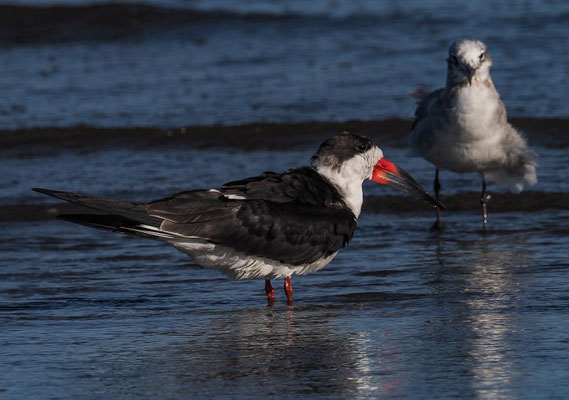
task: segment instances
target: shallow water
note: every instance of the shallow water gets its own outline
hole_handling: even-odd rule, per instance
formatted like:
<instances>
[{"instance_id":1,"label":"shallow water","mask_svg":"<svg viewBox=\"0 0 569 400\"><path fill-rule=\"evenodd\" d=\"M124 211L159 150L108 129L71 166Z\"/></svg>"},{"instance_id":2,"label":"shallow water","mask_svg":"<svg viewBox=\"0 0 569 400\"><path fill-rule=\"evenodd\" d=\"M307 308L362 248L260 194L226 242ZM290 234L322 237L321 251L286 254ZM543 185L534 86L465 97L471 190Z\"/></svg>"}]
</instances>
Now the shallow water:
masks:
<instances>
[{"instance_id":1,"label":"shallow water","mask_svg":"<svg viewBox=\"0 0 569 400\"><path fill-rule=\"evenodd\" d=\"M410 212L363 212L354 240L326 267L317 273L293 278L295 304L286 307L280 281L274 282L278 301L273 308L267 308L262 281L232 281L214 271L197 267L190 258L161 243L124 237L55 220L1 222L0 238L0 393L4 399L88 397L205 398L296 397L303 395L320 398L565 398L569 393L569 321L569 287L567 253L569 241L569 206L553 209L534 203L535 212L506 212L490 210L490 233L479 232L481 219L474 199L472 207L444 212L446 231L437 235L427 231L435 216L427 205ZM213 186L267 169L279 170L306 163L312 149L304 148L288 151L174 148L166 146L150 149L126 147L66 150L56 154L28 147L3 151L4 168L12 174L13 185L4 188L4 204L58 204L28 189L37 185L147 201L183 189ZM562 150L534 146L541 156L540 183L534 189L537 199L551 190L566 191L558 185L566 173ZM384 148L386 154L428 186L433 170L418 159L405 157L406 148ZM477 176L446 173L444 182L448 194L467 188L475 191L479 184ZM379 204L389 188L369 183L363 189Z\"/></svg>"},{"instance_id":2,"label":"shallow water","mask_svg":"<svg viewBox=\"0 0 569 400\"><path fill-rule=\"evenodd\" d=\"M285 306L283 292L278 290L275 308L266 307L262 281L231 281L212 271L199 268L183 255L163 244L121 237L56 221L13 224L0 232L3 263L0 282L1 365L0 388L3 398L138 397L153 398L206 397L235 398L275 396L294 399L300 395L322 398L565 398L569 392L569 378L566 366L569 361L569 284L566 258L569 217L568 211L546 211L523 217L506 213L492 215L493 225L505 227L483 236L475 230L479 215L464 213L446 216L447 230L439 236L427 232L432 214L363 215L354 241L328 266L316 274L293 278L295 306Z\"/></svg>"}]
</instances>

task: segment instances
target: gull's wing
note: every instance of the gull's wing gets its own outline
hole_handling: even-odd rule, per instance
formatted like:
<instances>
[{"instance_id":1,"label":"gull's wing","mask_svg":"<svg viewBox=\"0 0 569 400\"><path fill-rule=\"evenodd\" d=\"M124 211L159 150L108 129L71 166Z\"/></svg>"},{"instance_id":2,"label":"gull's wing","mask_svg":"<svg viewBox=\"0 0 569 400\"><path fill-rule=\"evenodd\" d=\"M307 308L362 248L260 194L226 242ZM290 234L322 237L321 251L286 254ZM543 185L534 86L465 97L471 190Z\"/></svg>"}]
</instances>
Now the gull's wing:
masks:
<instances>
[{"instance_id":1,"label":"gull's wing","mask_svg":"<svg viewBox=\"0 0 569 400\"><path fill-rule=\"evenodd\" d=\"M413 130L426 120L430 112L432 107L438 107L441 100L443 94L444 88L441 88L430 93L418 102L417 107L415 111L415 116L411 130Z\"/></svg>"},{"instance_id":2,"label":"gull's wing","mask_svg":"<svg viewBox=\"0 0 569 400\"><path fill-rule=\"evenodd\" d=\"M435 133L434 127L444 125L447 117L443 99L444 93L444 87L432 92L426 96L419 102L415 112L415 117L408 140L412 150L411 154L419 155L424 157L430 151Z\"/></svg>"}]
</instances>

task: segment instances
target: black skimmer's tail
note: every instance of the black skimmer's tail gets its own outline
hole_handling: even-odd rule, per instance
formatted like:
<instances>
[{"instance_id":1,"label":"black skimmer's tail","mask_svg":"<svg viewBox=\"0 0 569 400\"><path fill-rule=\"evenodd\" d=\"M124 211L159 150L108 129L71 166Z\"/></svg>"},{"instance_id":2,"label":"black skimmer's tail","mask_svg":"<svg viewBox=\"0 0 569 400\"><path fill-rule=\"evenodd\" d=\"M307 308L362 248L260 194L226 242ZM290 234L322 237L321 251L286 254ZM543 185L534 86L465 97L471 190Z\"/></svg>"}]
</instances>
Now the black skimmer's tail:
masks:
<instances>
[{"instance_id":1,"label":"black skimmer's tail","mask_svg":"<svg viewBox=\"0 0 569 400\"><path fill-rule=\"evenodd\" d=\"M274 291L269 280L274 277L285 278L285 291L288 303L292 303L291 275L309 273L319 270L331 261L339 250L349 242L355 230L363 199L362 184L365 179L392 186L428 201L436 207L444 206L432 197L404 171L383 157L382 150L366 137L344 132L324 142L311 160L311 166L297 168L281 173L267 172L259 176L228 183L217 189L185 191L166 198L147 203L117 200L81 194L43 189L33 189L39 192L89 208L94 212L59 216L65 220L95 228L164 241L190 255L199 265L217 269L237 279L265 278L265 288L270 305L274 300Z\"/></svg>"}]
</instances>

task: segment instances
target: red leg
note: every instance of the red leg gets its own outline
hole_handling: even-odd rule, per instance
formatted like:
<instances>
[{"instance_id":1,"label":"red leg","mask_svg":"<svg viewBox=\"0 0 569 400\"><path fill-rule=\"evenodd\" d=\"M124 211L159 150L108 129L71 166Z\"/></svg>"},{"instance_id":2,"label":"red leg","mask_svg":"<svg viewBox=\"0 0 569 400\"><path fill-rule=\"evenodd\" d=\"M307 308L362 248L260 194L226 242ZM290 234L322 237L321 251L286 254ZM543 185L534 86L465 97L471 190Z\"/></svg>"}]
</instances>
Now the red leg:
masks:
<instances>
[{"instance_id":1,"label":"red leg","mask_svg":"<svg viewBox=\"0 0 569 400\"><path fill-rule=\"evenodd\" d=\"M265 290L267 295L268 301L268 305L271 306L274 304L275 297L274 296L274 290L271 284L270 279L271 278L266 277L265 280Z\"/></svg>"},{"instance_id":2,"label":"red leg","mask_svg":"<svg viewBox=\"0 0 569 400\"><path fill-rule=\"evenodd\" d=\"M290 276L287 276L284 281L284 288L287 299L287 303L288 305L292 305L293 303L293 298L292 293L293 291L291 283L291 279Z\"/></svg>"}]
</instances>

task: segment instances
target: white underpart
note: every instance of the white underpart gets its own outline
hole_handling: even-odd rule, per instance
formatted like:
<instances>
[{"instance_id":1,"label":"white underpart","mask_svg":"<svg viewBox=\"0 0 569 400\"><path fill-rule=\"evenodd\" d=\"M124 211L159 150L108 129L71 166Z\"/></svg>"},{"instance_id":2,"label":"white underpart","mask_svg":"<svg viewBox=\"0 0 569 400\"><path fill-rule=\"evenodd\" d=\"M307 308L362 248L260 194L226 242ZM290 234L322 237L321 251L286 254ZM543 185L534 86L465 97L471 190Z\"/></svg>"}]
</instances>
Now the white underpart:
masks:
<instances>
[{"instance_id":1,"label":"white underpart","mask_svg":"<svg viewBox=\"0 0 569 400\"><path fill-rule=\"evenodd\" d=\"M332 167L325 165L313 165L318 173L328 179L336 188L344 200L346 204L354 214L357 219L360 214L363 201L363 195L362 184L365 179L370 179L372 175L374 167L383 156L382 150L378 146L374 146L365 153L359 154L344 162L339 168Z\"/></svg>"},{"instance_id":2,"label":"white underpart","mask_svg":"<svg viewBox=\"0 0 569 400\"><path fill-rule=\"evenodd\" d=\"M434 129L432 135L432 145L422 155L429 161L436 165L441 169L446 169L457 172L475 172L500 162L503 157L503 148L500 143L502 139L505 126L497 126L495 118L499 98L496 92L483 85L479 85L473 81L473 85L462 88L457 95L456 107L450 110L449 119L446 124L442 124ZM430 125L427 129L433 129Z\"/></svg>"},{"instance_id":3,"label":"white underpart","mask_svg":"<svg viewBox=\"0 0 569 400\"><path fill-rule=\"evenodd\" d=\"M253 279L263 277L268 277L281 278L295 274L302 275L317 271L329 263L335 256L337 252L327 257L314 262L300 265L290 265L266 258L246 255L231 248L207 242L199 239L193 240L180 239L168 241L180 251L193 257L196 263L202 266L218 270L223 273L235 279Z\"/></svg>"}]
</instances>

